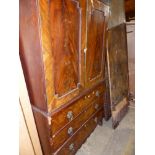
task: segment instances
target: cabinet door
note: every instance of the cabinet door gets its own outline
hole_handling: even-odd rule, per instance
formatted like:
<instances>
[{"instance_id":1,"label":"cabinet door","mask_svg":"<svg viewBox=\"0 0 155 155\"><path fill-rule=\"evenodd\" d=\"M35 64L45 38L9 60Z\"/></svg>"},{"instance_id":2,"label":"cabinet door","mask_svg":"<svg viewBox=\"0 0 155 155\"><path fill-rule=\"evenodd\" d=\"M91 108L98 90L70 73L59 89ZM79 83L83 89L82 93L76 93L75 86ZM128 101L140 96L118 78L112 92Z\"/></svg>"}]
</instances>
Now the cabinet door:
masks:
<instances>
[{"instance_id":1,"label":"cabinet door","mask_svg":"<svg viewBox=\"0 0 155 155\"><path fill-rule=\"evenodd\" d=\"M47 78L47 85L46 83L47 91L47 95L50 95L49 105L52 110L61 106L79 94L82 90L84 86L84 78L83 71L84 55L82 52L85 39L85 22L86 8L85 10L86 5L86 1L74 0L52 0L48 4L47 11L45 5L45 1L40 2L40 7L42 15L41 16L42 18L43 44L45 52L43 54L45 66L45 76L49 76L53 76L50 79L51 83L49 83L48 77ZM52 52L48 54L47 44L50 44L50 49L48 49ZM50 23L46 26L47 21ZM48 15L44 15L46 11ZM45 16L49 18L45 19Z\"/></svg>"},{"instance_id":2,"label":"cabinet door","mask_svg":"<svg viewBox=\"0 0 155 155\"><path fill-rule=\"evenodd\" d=\"M86 86L88 86L88 87L94 84L99 81L103 80L104 67L105 59L105 49L104 51L105 45L105 37L106 19L105 6L100 2L96 0L89 0L88 7L88 15L87 28L88 26L87 33L87 42L86 61Z\"/></svg>"}]
</instances>

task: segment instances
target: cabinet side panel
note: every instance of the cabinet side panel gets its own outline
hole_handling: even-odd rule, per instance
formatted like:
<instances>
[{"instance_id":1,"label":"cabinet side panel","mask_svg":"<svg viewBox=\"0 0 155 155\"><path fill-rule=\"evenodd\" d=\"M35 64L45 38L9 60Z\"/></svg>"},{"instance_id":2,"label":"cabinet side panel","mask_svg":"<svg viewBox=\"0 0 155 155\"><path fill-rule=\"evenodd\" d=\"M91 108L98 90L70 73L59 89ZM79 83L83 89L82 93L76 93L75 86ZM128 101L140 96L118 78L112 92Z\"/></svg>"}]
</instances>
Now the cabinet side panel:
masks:
<instances>
[{"instance_id":1,"label":"cabinet side panel","mask_svg":"<svg viewBox=\"0 0 155 155\"><path fill-rule=\"evenodd\" d=\"M28 92L30 97L30 103L34 105L42 110L47 111L46 99L45 84L42 59L41 53L41 49L39 33L39 28L37 6L37 4L35 0L30 0L28 1L24 0L20 0L20 18L19 16L20 22L20 52L19 52L22 65L26 82L28 88Z\"/></svg>"},{"instance_id":2,"label":"cabinet side panel","mask_svg":"<svg viewBox=\"0 0 155 155\"><path fill-rule=\"evenodd\" d=\"M37 128L41 145L43 152L44 155L50 155L52 151L52 149L50 143L50 126L48 122L48 119L40 113L36 111L33 108L33 112Z\"/></svg>"}]
</instances>

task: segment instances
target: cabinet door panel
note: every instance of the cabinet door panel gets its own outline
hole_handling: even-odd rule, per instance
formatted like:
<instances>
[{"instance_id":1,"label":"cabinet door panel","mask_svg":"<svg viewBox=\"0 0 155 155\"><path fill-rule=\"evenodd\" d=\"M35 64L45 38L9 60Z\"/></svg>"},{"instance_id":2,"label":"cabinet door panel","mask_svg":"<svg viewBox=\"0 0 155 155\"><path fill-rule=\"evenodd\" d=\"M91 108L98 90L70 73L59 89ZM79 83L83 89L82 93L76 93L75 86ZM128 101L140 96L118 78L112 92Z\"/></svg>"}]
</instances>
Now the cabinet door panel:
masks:
<instances>
[{"instance_id":1,"label":"cabinet door panel","mask_svg":"<svg viewBox=\"0 0 155 155\"><path fill-rule=\"evenodd\" d=\"M48 111L52 112L56 109L61 107L75 97L79 95L79 94L84 88L84 55L83 51L85 47L86 37L86 0L56 0L48 1L40 0L41 20L40 25L41 23L41 34L42 38L41 39L43 50L43 55L44 67L46 83L46 88L48 107Z\"/></svg>"},{"instance_id":2,"label":"cabinet door panel","mask_svg":"<svg viewBox=\"0 0 155 155\"><path fill-rule=\"evenodd\" d=\"M87 43L86 62L86 85L89 86L90 86L98 81L103 79L103 67L105 59L105 52L104 48L105 34L106 22L105 11L104 6L102 7L103 4L98 1L94 1L94 4L90 4L92 3L88 4L93 6L90 8L89 6L88 19L88 31L87 29L88 35L87 33L88 38Z\"/></svg>"},{"instance_id":3,"label":"cabinet door panel","mask_svg":"<svg viewBox=\"0 0 155 155\"><path fill-rule=\"evenodd\" d=\"M100 75L102 66L102 58L103 42L104 24L104 13L100 11L96 10L93 10L90 19L91 20L88 26L88 45L87 62L87 72L89 80L91 80L99 75Z\"/></svg>"},{"instance_id":4,"label":"cabinet door panel","mask_svg":"<svg viewBox=\"0 0 155 155\"><path fill-rule=\"evenodd\" d=\"M51 27L52 50L54 59L53 70L54 68L54 81L55 93L59 96L61 96L68 93L72 90L77 88L78 83L80 83L80 75L79 66L81 42L81 25L80 21L81 15L81 10L79 7L79 3L78 1L68 0L57 0L51 1L50 15L51 15L50 21L51 25Z\"/></svg>"}]
</instances>

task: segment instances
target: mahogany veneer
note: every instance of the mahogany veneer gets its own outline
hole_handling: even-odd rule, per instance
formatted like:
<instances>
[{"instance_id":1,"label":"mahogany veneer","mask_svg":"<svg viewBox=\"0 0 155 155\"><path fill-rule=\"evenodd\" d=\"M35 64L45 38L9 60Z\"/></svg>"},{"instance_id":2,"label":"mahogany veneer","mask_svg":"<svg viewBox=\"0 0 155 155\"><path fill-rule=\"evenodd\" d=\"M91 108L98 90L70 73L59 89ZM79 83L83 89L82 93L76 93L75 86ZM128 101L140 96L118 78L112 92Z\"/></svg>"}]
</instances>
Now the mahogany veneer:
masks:
<instances>
[{"instance_id":1,"label":"mahogany veneer","mask_svg":"<svg viewBox=\"0 0 155 155\"><path fill-rule=\"evenodd\" d=\"M57 154L64 155L74 154L99 123L102 124L102 119L104 115L104 100L106 91L105 82L105 78L106 34L108 15L108 6L102 2L97 0L25 0L20 0L20 56L25 76L32 107L43 152L46 155Z\"/></svg>"}]
</instances>

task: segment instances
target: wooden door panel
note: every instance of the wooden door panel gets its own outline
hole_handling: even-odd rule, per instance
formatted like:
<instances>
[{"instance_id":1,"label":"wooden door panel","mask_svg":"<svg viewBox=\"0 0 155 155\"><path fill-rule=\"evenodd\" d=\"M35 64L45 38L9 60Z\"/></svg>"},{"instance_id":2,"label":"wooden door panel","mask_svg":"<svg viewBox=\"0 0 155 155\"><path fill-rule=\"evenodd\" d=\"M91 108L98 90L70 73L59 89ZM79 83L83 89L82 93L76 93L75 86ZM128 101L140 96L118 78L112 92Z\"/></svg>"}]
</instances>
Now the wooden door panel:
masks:
<instances>
[{"instance_id":1,"label":"wooden door panel","mask_svg":"<svg viewBox=\"0 0 155 155\"><path fill-rule=\"evenodd\" d=\"M43 52L44 70L45 72L46 90L48 106L48 111L52 112L56 109L62 106L78 95L84 88L84 52L86 41L86 0L54 0L50 1L40 0L39 3L40 16L41 40Z\"/></svg>"},{"instance_id":2,"label":"wooden door panel","mask_svg":"<svg viewBox=\"0 0 155 155\"><path fill-rule=\"evenodd\" d=\"M91 80L101 74L102 70L102 62L103 56L102 58L103 52L102 54L103 48L103 44L104 26L104 22L105 18L104 16L104 12L99 11L94 9L91 14L90 17L90 21L88 27L88 44L87 61L87 71L88 79Z\"/></svg>"},{"instance_id":3,"label":"wooden door panel","mask_svg":"<svg viewBox=\"0 0 155 155\"><path fill-rule=\"evenodd\" d=\"M50 8L50 25L52 44L52 49L54 60L53 66L54 74L54 82L55 94L60 97L61 96L68 93L72 90L77 88L78 83L80 83L80 59L81 53L80 55L81 49L81 10L79 6L79 2L75 0L53 0L55 1L51 1Z\"/></svg>"},{"instance_id":4,"label":"wooden door panel","mask_svg":"<svg viewBox=\"0 0 155 155\"><path fill-rule=\"evenodd\" d=\"M105 52L104 47L105 37L106 19L106 8L104 4L103 6L103 3L96 0L92 0L94 1L89 1L88 6L88 20L87 24L88 28L87 33L87 43L86 62L86 86L90 86L98 81L102 80L103 78L103 73L104 67L103 69L105 58Z\"/></svg>"}]
</instances>

